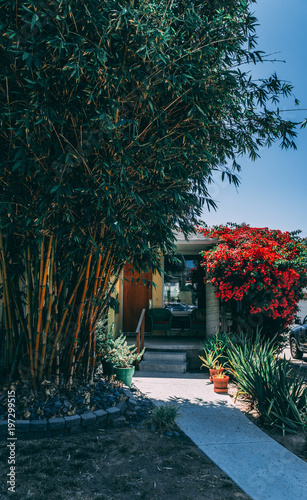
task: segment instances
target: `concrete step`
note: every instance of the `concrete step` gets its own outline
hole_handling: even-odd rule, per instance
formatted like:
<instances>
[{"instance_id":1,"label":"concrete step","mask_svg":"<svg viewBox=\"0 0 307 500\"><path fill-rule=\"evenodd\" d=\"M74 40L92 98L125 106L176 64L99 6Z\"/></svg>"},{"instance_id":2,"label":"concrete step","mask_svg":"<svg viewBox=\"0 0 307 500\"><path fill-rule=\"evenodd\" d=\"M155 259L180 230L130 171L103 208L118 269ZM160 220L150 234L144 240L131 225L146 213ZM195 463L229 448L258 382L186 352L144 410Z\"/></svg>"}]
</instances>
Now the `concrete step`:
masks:
<instances>
[{"instance_id":1,"label":"concrete step","mask_svg":"<svg viewBox=\"0 0 307 500\"><path fill-rule=\"evenodd\" d=\"M187 358L187 353L178 351L179 352L161 351L153 351L147 350L149 351L145 351L143 358L144 361L155 362L163 361L164 362L172 362L177 363L186 362Z\"/></svg>"},{"instance_id":2,"label":"concrete step","mask_svg":"<svg viewBox=\"0 0 307 500\"><path fill-rule=\"evenodd\" d=\"M161 361L148 361L144 360L139 363L139 371L144 372L156 372L179 373L186 373L187 369L187 362Z\"/></svg>"}]
</instances>

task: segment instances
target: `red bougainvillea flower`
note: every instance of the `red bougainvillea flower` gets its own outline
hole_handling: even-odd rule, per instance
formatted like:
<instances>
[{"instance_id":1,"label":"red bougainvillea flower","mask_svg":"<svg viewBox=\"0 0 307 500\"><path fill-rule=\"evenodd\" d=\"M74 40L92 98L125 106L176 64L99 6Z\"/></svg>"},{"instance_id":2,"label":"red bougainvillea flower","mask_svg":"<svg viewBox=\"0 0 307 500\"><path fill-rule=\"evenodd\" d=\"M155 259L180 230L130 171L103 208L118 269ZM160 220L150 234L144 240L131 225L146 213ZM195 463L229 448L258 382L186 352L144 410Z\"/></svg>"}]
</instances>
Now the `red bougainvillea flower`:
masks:
<instances>
[{"instance_id":1,"label":"red bougainvillea flower","mask_svg":"<svg viewBox=\"0 0 307 500\"><path fill-rule=\"evenodd\" d=\"M202 252L203 258L202 265L206 273L206 278L216 289L216 296L229 303L234 314L239 311L240 319L250 324L260 324L264 327L269 326L272 334L283 329L293 321L298 309L297 303L303 296L302 290L307 284L307 276L306 272L307 254L306 242L298 237L295 233L283 232L266 228L254 228L244 224L240 225L228 224L224 226L198 229L204 236L217 239L221 242L212 249L206 252ZM259 315L263 316L259 323ZM255 320L258 315L258 321Z\"/></svg>"}]
</instances>

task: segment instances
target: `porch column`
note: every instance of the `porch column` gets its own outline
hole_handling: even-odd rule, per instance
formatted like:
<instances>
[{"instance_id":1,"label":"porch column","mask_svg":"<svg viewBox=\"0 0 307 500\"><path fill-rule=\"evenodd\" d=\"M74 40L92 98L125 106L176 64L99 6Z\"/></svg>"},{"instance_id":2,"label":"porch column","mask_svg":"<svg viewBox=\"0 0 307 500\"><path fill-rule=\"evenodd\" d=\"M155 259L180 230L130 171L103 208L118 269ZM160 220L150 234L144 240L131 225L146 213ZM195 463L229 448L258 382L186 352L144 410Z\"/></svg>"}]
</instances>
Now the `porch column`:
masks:
<instances>
[{"instance_id":1,"label":"porch column","mask_svg":"<svg viewBox=\"0 0 307 500\"><path fill-rule=\"evenodd\" d=\"M219 299L215 295L215 287L210 283L206 283L206 332L207 336L214 335L219 331L220 316L219 305Z\"/></svg>"},{"instance_id":2,"label":"porch column","mask_svg":"<svg viewBox=\"0 0 307 500\"><path fill-rule=\"evenodd\" d=\"M152 286L152 307L155 308L163 308L163 303L164 281L164 276L163 272L160 276L160 274L156 272L153 275L152 281L154 282L156 286ZM162 255L161 257L161 266L163 270L164 268L164 259Z\"/></svg>"}]
</instances>

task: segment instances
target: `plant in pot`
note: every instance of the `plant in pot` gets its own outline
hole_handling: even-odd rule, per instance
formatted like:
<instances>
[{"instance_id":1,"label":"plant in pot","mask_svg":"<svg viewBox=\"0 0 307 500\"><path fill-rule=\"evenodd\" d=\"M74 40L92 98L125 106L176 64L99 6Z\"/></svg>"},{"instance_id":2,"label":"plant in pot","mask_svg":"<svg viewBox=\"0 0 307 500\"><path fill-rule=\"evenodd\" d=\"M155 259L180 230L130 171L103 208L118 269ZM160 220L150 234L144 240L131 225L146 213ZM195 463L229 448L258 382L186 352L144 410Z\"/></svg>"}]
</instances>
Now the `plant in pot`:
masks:
<instances>
[{"instance_id":1,"label":"plant in pot","mask_svg":"<svg viewBox=\"0 0 307 500\"><path fill-rule=\"evenodd\" d=\"M103 369L103 374L109 377L114 374L114 370L113 365L111 359L111 352L114 348L115 344L115 339L113 334L114 330L114 324L109 331L108 323L108 319L107 315L98 321L95 331L97 358L96 358L98 362L101 362Z\"/></svg>"},{"instance_id":2,"label":"plant in pot","mask_svg":"<svg viewBox=\"0 0 307 500\"><path fill-rule=\"evenodd\" d=\"M220 393L226 393L228 392L228 388L229 376L228 376L224 373L220 372L213 376L214 390L215 392Z\"/></svg>"},{"instance_id":3,"label":"plant in pot","mask_svg":"<svg viewBox=\"0 0 307 500\"><path fill-rule=\"evenodd\" d=\"M204 367L208 368L210 373L210 382L213 382L213 376L217 373L221 373L225 370L224 369L221 364L217 364L220 357L219 353L218 356L213 350L209 350L205 349L202 351L204 352L203 356L199 356L199 357L203 363L200 368L202 369Z\"/></svg>"},{"instance_id":4,"label":"plant in pot","mask_svg":"<svg viewBox=\"0 0 307 500\"><path fill-rule=\"evenodd\" d=\"M135 369L135 362L140 361L144 353L145 348L139 353L135 352L137 351L136 345L128 346L126 338L122 332L115 340L113 337L113 345L111 341L109 344L109 349L105 359L113 364L114 373L119 381L120 380L125 384L130 387Z\"/></svg>"},{"instance_id":5,"label":"plant in pot","mask_svg":"<svg viewBox=\"0 0 307 500\"><path fill-rule=\"evenodd\" d=\"M98 355L101 359L104 375L111 377L114 373L113 358L113 351L115 347L115 343L116 339L114 339L112 332L108 333L107 332L100 336L98 347Z\"/></svg>"}]
</instances>

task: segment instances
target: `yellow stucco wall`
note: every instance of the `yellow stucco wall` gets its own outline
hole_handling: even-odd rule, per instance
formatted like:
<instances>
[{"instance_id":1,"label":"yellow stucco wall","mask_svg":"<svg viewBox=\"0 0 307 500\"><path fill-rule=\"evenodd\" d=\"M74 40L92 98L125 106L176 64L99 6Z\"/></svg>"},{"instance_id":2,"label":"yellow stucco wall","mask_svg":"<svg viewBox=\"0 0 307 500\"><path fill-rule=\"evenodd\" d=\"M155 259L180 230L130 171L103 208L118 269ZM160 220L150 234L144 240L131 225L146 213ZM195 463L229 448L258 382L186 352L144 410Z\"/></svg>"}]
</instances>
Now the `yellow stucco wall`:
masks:
<instances>
[{"instance_id":1,"label":"yellow stucco wall","mask_svg":"<svg viewBox=\"0 0 307 500\"><path fill-rule=\"evenodd\" d=\"M163 307L163 292L164 278L163 274L159 275L159 273L154 273L153 276L153 282L154 282L156 286L152 285L152 307L155 308L159 308Z\"/></svg>"},{"instance_id":2,"label":"yellow stucco wall","mask_svg":"<svg viewBox=\"0 0 307 500\"><path fill-rule=\"evenodd\" d=\"M108 328L110 332L113 328L114 337L115 335L116 337L121 330L122 326L122 300L123 288L122 283L123 281L122 276L122 272L115 286L114 293L113 291L113 296L119 300L119 305L118 312L115 312L113 308L109 308L108 315Z\"/></svg>"}]
</instances>

